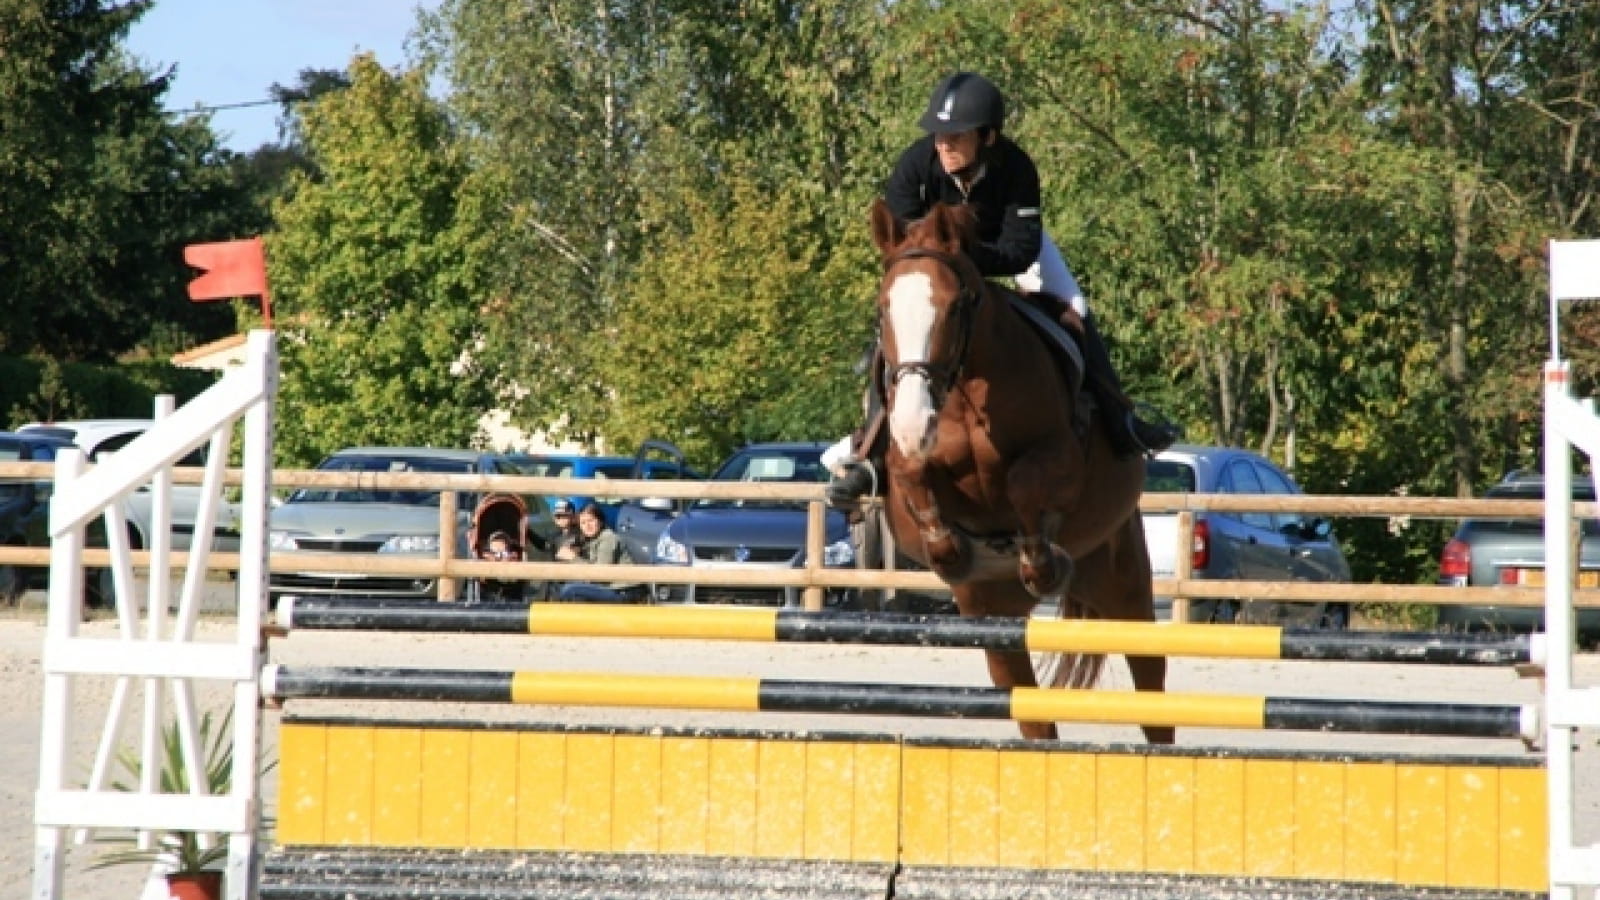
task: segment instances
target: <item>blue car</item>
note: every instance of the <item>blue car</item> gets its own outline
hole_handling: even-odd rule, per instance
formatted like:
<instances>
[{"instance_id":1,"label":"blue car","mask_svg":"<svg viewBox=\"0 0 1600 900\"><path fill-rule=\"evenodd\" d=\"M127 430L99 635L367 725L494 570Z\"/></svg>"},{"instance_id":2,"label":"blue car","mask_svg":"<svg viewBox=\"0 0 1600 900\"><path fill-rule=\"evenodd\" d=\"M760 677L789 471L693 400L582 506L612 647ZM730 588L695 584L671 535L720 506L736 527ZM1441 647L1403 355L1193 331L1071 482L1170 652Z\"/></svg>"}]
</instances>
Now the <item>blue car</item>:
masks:
<instances>
[{"instance_id":1,"label":"blue car","mask_svg":"<svg viewBox=\"0 0 1600 900\"><path fill-rule=\"evenodd\" d=\"M793 501L699 500L680 508L663 502L624 505L619 530L622 534L657 533L649 560L656 566L690 566L703 569L726 568L784 568L805 566L807 504ZM712 481L755 481L796 483L824 483L829 475L820 458L827 443L765 443L749 445L736 453L713 474ZM662 584L653 587L652 598L657 603L726 604L798 607L803 591L797 588ZM824 565L847 568L855 565L855 552L848 524L843 514L830 509L825 516ZM854 590L829 589L824 603L833 608L854 606Z\"/></svg>"}]
</instances>

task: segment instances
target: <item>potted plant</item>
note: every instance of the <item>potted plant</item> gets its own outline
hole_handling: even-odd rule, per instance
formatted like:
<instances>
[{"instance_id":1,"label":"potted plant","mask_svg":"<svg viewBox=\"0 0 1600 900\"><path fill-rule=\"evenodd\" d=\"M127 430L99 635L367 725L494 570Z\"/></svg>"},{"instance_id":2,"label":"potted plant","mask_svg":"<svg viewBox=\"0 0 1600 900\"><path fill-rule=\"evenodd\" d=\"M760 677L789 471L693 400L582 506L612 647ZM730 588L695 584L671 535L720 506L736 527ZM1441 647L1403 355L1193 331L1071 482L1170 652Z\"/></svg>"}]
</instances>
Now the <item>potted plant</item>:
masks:
<instances>
[{"instance_id":1,"label":"potted plant","mask_svg":"<svg viewBox=\"0 0 1600 900\"><path fill-rule=\"evenodd\" d=\"M130 864L164 867L170 896L176 900L216 900L221 897L222 872L217 866L228 858L227 834L173 829L157 832L147 846L140 846L138 830L103 833L96 842L122 845L101 854L91 868ZM203 714L197 728L198 749L206 793L223 796L231 790L233 755L232 710L218 722L209 711ZM192 783L184 760L177 722L173 719L162 728L158 789L161 793L188 794ZM112 781L113 790L136 791L140 769L138 755L125 746L118 753L115 762L123 779ZM261 772L271 770L268 763Z\"/></svg>"}]
</instances>

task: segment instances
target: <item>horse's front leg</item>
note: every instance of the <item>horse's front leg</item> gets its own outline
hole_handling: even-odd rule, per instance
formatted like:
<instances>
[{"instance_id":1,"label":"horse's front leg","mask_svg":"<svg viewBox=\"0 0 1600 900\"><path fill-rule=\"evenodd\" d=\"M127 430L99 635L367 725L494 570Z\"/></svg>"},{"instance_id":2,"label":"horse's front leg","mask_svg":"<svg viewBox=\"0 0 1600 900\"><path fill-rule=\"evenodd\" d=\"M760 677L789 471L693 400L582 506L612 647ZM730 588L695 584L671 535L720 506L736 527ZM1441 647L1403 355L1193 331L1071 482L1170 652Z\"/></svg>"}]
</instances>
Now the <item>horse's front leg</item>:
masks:
<instances>
[{"instance_id":1,"label":"horse's front leg","mask_svg":"<svg viewBox=\"0 0 1600 900\"><path fill-rule=\"evenodd\" d=\"M982 584L967 584L954 587L952 592L959 610L966 618L1000 615L1026 615L1029 601L1014 585L991 582ZM990 678L995 687L1003 689L1038 687L1038 683L1031 655L1024 651L1005 651L985 650L985 658ZM1022 736L1029 739L1058 739L1058 730L1053 722L1018 721L1017 725Z\"/></svg>"},{"instance_id":2,"label":"horse's front leg","mask_svg":"<svg viewBox=\"0 0 1600 900\"><path fill-rule=\"evenodd\" d=\"M933 491L927 487L924 467L919 465L905 473L894 472L894 486L914 520L925 551L930 569L949 585L963 582L972 574L974 555L970 542L962 535L952 531L943 520Z\"/></svg>"},{"instance_id":3,"label":"horse's front leg","mask_svg":"<svg viewBox=\"0 0 1600 900\"><path fill-rule=\"evenodd\" d=\"M1071 508L1082 487L1080 478L1072 478L1073 471L1058 454L1027 453L1015 461L1007 472L1006 493L1018 521L1019 578L1030 593L1039 598L1062 595L1066 590L1074 573L1074 563L1069 553L1055 542L1063 521L1063 510Z\"/></svg>"}]
</instances>

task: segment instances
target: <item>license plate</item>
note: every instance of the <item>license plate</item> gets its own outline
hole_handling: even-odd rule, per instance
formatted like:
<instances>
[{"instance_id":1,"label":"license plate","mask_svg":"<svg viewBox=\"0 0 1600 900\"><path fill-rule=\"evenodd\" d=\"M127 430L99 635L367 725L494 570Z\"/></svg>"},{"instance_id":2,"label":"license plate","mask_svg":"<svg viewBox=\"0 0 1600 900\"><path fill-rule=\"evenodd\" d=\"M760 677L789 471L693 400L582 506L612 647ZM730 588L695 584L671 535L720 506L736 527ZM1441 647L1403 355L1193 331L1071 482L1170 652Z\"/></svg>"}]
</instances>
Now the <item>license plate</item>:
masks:
<instances>
[{"instance_id":1,"label":"license plate","mask_svg":"<svg viewBox=\"0 0 1600 900\"><path fill-rule=\"evenodd\" d=\"M1531 587L1543 587L1545 583L1545 572L1541 569L1519 569L1518 574L1518 584ZM1585 570L1577 573L1576 587L1583 589L1600 587L1600 571Z\"/></svg>"}]
</instances>

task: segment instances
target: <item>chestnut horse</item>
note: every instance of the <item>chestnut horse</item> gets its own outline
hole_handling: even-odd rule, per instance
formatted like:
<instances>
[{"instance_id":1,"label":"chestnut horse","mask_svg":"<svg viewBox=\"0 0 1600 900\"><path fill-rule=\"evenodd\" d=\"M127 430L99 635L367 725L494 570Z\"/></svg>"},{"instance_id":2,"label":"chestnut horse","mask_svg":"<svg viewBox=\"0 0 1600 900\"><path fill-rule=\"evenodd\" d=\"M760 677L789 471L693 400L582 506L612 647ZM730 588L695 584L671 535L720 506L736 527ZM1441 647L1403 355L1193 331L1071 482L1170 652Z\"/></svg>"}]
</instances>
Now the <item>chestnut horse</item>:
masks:
<instances>
[{"instance_id":1,"label":"chestnut horse","mask_svg":"<svg viewBox=\"0 0 1600 900\"><path fill-rule=\"evenodd\" d=\"M1028 616L1042 598L1060 596L1062 616L1153 621L1150 566L1138 506L1144 475L1142 458L1117 458L1086 398L1070 390L1042 336L1011 305L1000 286L984 280L961 248L972 223L966 208L936 205L925 218L905 226L880 199L871 212L872 235L885 267L878 299L889 433L884 510L900 551L928 567L949 585L962 616ZM1038 685L1027 651L985 651L992 682L1002 688ZM1054 687L1088 688L1098 680L1106 658L1100 654L1066 658L1051 680ZM1166 671L1165 657L1128 657L1128 665L1137 690L1163 690ZM1024 722L1019 725L1026 738L1056 738L1055 723ZM1172 727L1144 727L1150 743L1172 743Z\"/></svg>"}]
</instances>

